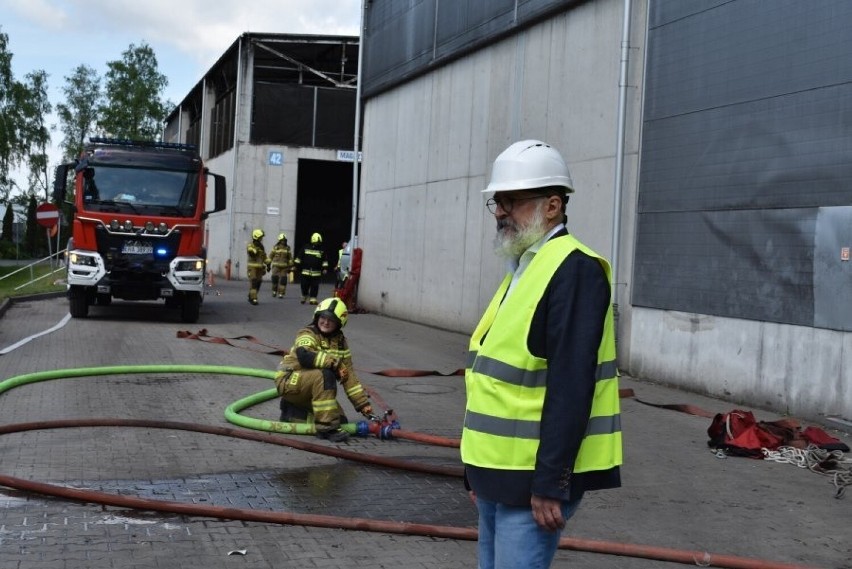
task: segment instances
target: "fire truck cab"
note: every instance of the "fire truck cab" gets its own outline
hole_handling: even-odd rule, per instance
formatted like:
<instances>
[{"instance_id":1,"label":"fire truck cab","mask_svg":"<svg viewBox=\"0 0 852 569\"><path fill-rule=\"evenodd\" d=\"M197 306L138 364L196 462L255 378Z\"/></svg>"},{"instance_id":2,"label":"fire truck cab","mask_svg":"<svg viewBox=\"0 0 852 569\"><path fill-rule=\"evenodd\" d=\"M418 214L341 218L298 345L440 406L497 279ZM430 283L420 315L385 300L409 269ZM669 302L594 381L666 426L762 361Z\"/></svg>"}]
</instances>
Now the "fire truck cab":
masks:
<instances>
[{"instance_id":1,"label":"fire truck cab","mask_svg":"<svg viewBox=\"0 0 852 569\"><path fill-rule=\"evenodd\" d=\"M107 306L114 298L126 300L165 300L166 306L180 309L182 322L197 322L203 297L206 270L205 221L210 214L224 210L226 205L226 184L223 176L208 172L194 146L177 144L92 138L76 162L57 166L54 184L54 200L57 204L68 203L73 214L72 230L67 252L67 291L71 316L77 318L87 317L91 305ZM214 194L208 198L208 177L214 180ZM72 194L67 190L73 173Z\"/></svg>"}]
</instances>

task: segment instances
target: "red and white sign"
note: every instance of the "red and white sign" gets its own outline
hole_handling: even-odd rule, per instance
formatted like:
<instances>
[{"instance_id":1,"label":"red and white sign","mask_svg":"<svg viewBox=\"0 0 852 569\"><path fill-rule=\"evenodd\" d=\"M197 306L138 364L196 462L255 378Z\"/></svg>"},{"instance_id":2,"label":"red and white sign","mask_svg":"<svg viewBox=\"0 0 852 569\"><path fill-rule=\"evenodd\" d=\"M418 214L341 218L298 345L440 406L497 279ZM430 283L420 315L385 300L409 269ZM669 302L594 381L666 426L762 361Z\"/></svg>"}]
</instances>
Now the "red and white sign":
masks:
<instances>
[{"instance_id":1,"label":"red and white sign","mask_svg":"<svg viewBox=\"0 0 852 569\"><path fill-rule=\"evenodd\" d=\"M39 225L49 228L57 225L59 218L59 210L54 204L48 203L41 203L36 210L36 220Z\"/></svg>"}]
</instances>

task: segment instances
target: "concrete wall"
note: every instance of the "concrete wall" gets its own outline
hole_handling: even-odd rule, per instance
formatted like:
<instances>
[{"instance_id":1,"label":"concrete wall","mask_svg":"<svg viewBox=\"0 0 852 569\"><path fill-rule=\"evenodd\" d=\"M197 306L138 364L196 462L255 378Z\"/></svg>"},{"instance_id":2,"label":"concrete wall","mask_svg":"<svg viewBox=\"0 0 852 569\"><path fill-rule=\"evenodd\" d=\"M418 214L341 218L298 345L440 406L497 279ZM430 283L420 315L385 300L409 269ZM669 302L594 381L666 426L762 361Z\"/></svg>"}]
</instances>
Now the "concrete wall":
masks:
<instances>
[{"instance_id":1,"label":"concrete wall","mask_svg":"<svg viewBox=\"0 0 852 569\"><path fill-rule=\"evenodd\" d=\"M656 379L689 389L767 409L816 419L827 416L852 417L852 334L837 331L746 320L740 320L679 312L652 310L636 307L633 311L633 347L629 370L631 375Z\"/></svg>"},{"instance_id":2,"label":"concrete wall","mask_svg":"<svg viewBox=\"0 0 852 569\"><path fill-rule=\"evenodd\" d=\"M502 276L504 268L492 252L494 220L485 208L482 190L486 185L494 158L513 141L537 137L557 147L569 163L577 189L568 206L569 230L606 257L611 257L617 113L623 1L603 0L586 4L367 101L364 116L364 157L358 243L364 250L359 303L367 309L444 328L466 332L472 330ZM636 1L631 56L631 80L628 94L631 125L627 134L627 184L634 189L638 136L640 94L637 88L642 76L646 3ZM629 253L635 196L630 190L624 195L622 240ZM627 294L628 286L622 285L619 294Z\"/></svg>"}]
</instances>

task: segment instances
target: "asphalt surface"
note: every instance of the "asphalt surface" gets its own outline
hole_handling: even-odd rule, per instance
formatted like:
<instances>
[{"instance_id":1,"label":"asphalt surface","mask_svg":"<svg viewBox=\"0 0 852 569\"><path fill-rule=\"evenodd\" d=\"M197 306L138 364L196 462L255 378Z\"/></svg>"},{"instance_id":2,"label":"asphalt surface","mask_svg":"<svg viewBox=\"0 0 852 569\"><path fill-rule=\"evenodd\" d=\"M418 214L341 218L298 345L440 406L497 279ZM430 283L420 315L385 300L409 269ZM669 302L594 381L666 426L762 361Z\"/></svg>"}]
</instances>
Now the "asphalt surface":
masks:
<instances>
[{"instance_id":1,"label":"asphalt surface","mask_svg":"<svg viewBox=\"0 0 852 569\"><path fill-rule=\"evenodd\" d=\"M695 552L696 565L724 556L823 568L852 569L852 489L840 500L829 477L787 464L741 458L717 458L706 445L709 419L640 403L691 404L714 413L732 410L739 405L624 377L621 386L633 389L637 397L622 399L625 452L622 489L589 494L564 533L566 537L607 542L609 551L626 544ZM27 431L0 436L0 475L149 499L272 512L474 528L477 516L458 477L398 470L260 442L180 430L130 427L92 427ZM105 567L110 568L312 567L457 568L476 566L476 542L461 539L174 514L73 501L0 486L0 569ZM110 307L92 307L88 319L67 319L67 301L59 297L18 300L0 312L0 380L54 370L159 364L226 366L273 370L280 356L267 353L290 345L296 330L311 319L312 307L300 304L293 285L284 299L271 299L265 282L258 307L247 304L247 283L231 280L208 288L198 324L186 325L162 304L114 302ZM107 418L181 422L235 428L224 419L224 408L237 400L272 387L269 379L236 375L163 371L155 373L112 373L28 382L0 394L0 425L66 419ZM404 430L453 439L459 436L464 407L463 378L450 374L465 364L466 336L371 314L351 314L347 328L357 370L379 408L393 408ZM327 447L451 468L459 466L458 449L399 439L356 438L339 446L310 437L278 435ZM560 550L553 567L641 569L682 566L674 562L584 551ZM244 415L272 421L278 416L275 400L244 410ZM436 370L446 375L391 377L374 373L391 369ZM219 343L180 338L178 332L203 330L212 338L254 337ZM826 431L850 444L850 435L824 423ZM753 410L760 420L780 418L766 411ZM342 395L338 396L351 419L357 415Z\"/></svg>"}]
</instances>

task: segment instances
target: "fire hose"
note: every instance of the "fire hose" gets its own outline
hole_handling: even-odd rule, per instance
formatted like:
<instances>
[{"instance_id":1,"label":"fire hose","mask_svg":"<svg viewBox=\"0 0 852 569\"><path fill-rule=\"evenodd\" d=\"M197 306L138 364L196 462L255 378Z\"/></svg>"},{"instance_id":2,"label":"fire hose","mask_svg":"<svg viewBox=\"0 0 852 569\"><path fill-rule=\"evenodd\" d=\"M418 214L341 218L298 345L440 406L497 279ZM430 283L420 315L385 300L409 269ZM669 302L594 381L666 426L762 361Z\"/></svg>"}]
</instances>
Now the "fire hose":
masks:
<instances>
[{"instance_id":1,"label":"fire hose","mask_svg":"<svg viewBox=\"0 0 852 569\"><path fill-rule=\"evenodd\" d=\"M478 535L477 529L470 528L309 514L301 514L172 502L67 487L33 481L0 474L0 486L90 503L212 518L412 535L419 535L475 541ZM434 474L461 477L462 468L430 465L354 452L273 435L222 427L188 423L125 419L95 418L0 425L0 435L12 433L48 429L90 427L136 427L183 430L238 438L279 445L349 460ZM704 552L566 537L561 537L559 548L564 549L675 562L684 564L741 569L808 569L804 566ZM20 375L0 382L0 395L16 387L47 380L109 375L156 373L199 373L274 378L274 371L226 366L194 365L140 365L64 369ZM270 398L271 389L240 400L228 406L225 418L236 420L236 424L257 430L307 434L313 426L252 419L239 415L239 411ZM347 429L358 429L349 423Z\"/></svg>"}]
</instances>

